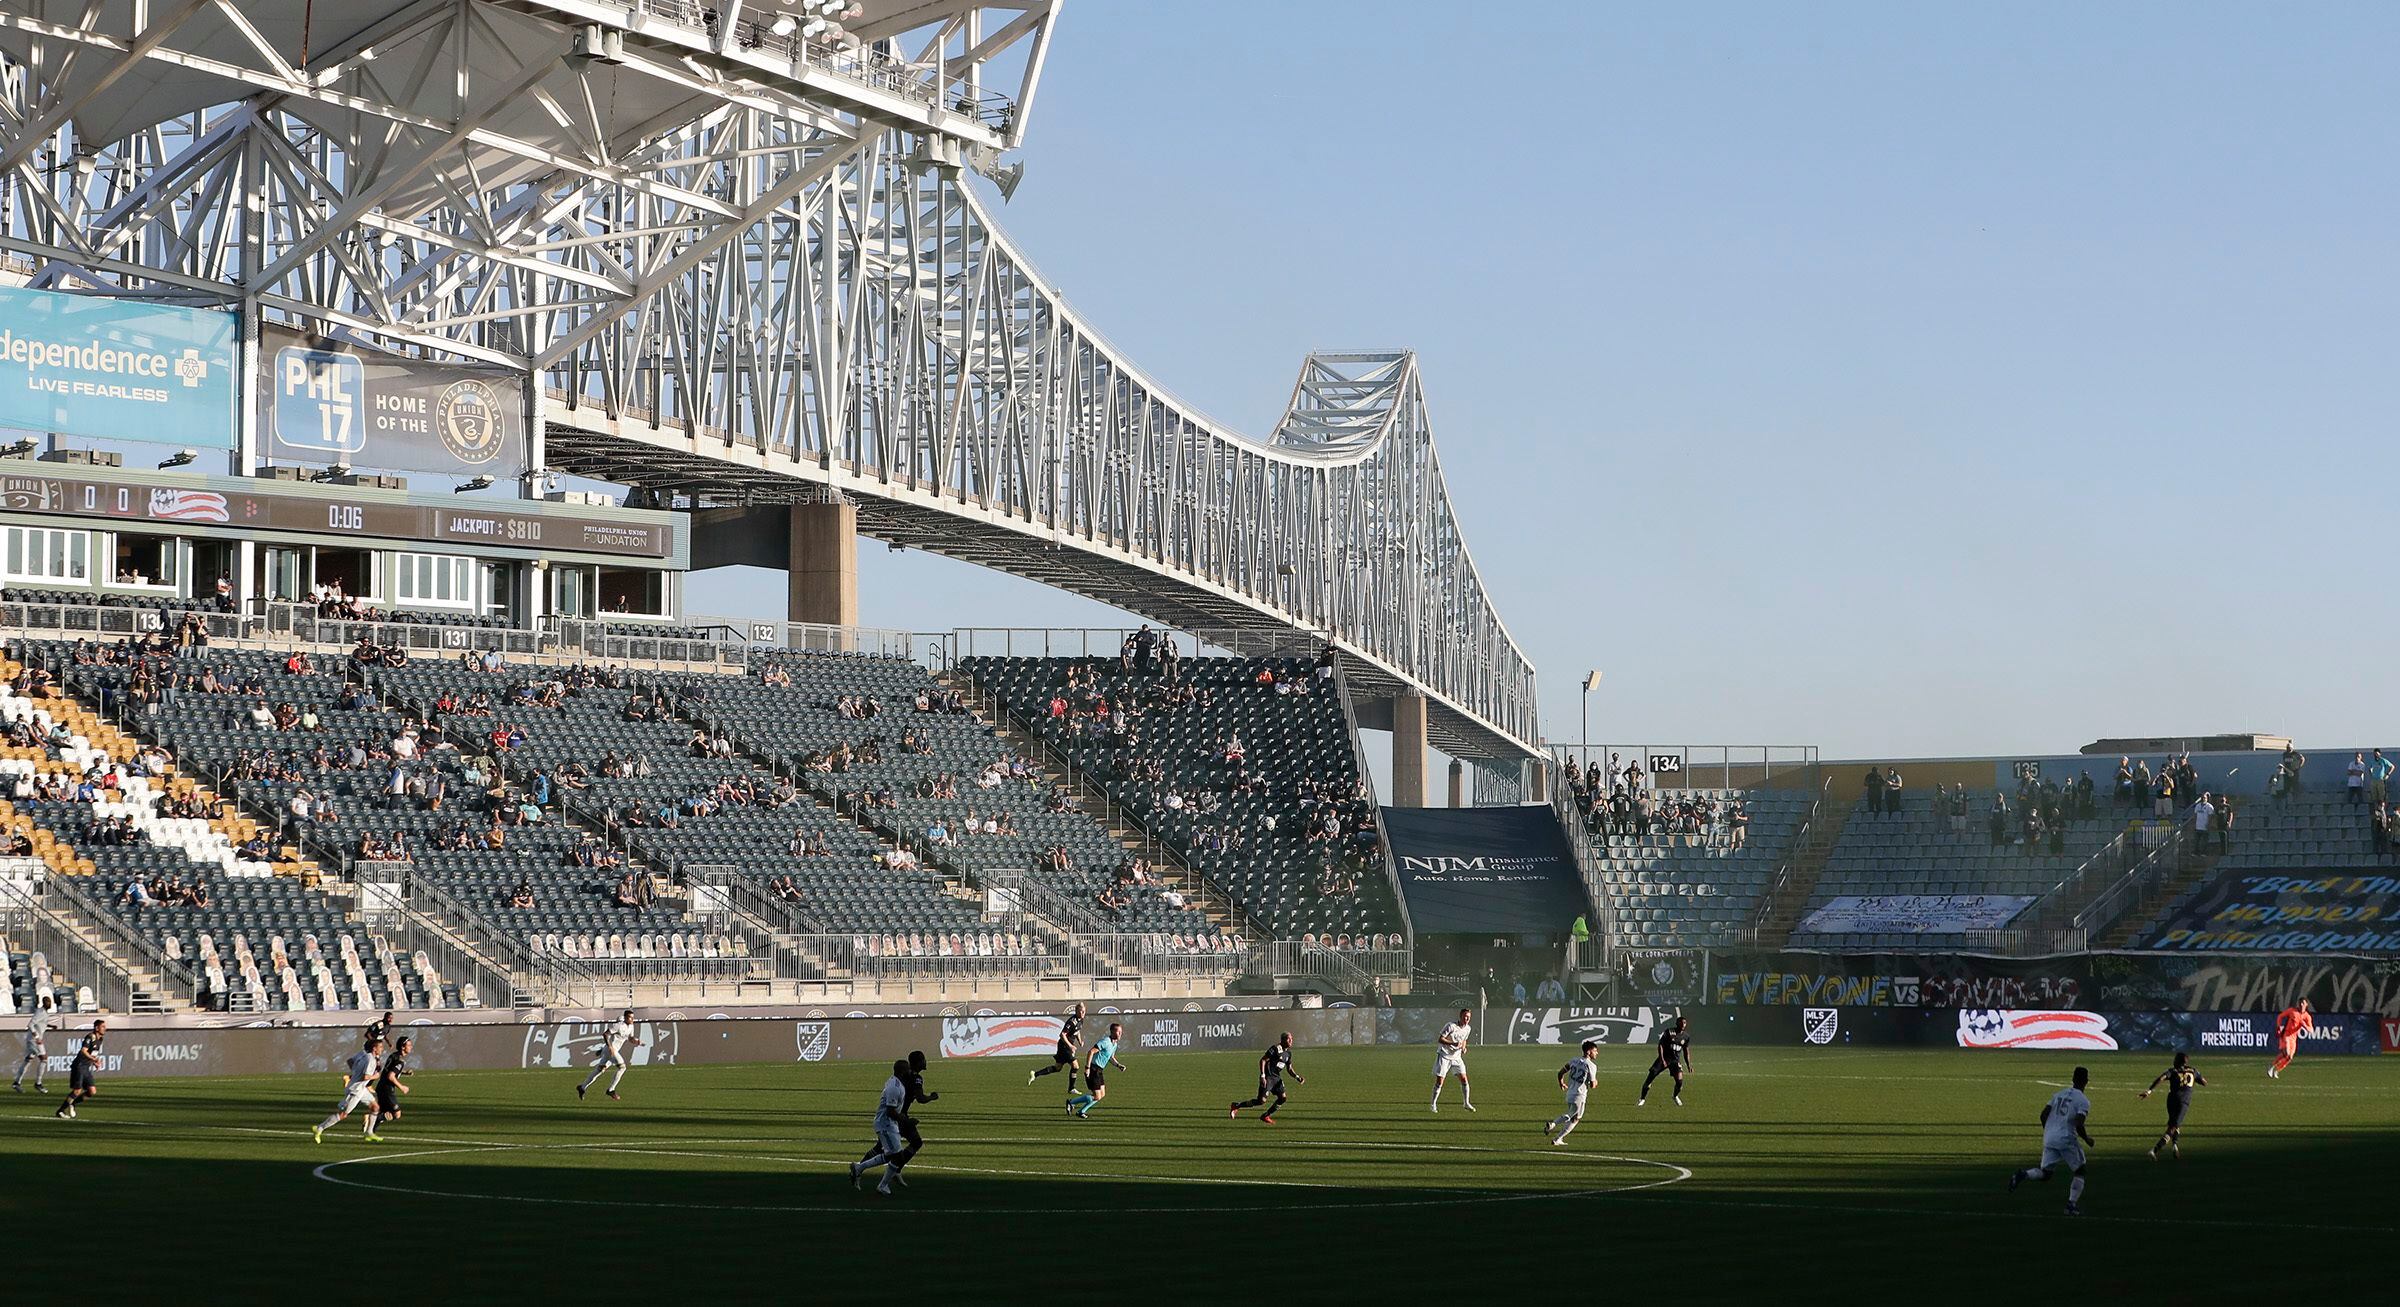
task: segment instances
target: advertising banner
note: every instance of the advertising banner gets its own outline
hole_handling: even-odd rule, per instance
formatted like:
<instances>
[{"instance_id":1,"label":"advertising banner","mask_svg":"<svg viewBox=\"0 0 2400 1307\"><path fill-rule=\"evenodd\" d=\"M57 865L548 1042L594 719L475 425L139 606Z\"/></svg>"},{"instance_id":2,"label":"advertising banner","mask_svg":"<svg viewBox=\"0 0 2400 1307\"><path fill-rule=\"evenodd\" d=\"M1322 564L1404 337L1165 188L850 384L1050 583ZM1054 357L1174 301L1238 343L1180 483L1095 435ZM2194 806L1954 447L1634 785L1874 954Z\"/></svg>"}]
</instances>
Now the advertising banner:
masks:
<instances>
[{"instance_id":1,"label":"advertising banner","mask_svg":"<svg viewBox=\"0 0 2400 1307\"><path fill-rule=\"evenodd\" d=\"M2102 1014L2070 1010L1971 1009L1958 1011L1957 1042L1962 1049L2061 1049L2113 1051L2119 1043L2110 1035L2108 1018Z\"/></svg>"},{"instance_id":2,"label":"advertising banner","mask_svg":"<svg viewBox=\"0 0 2400 1307\"><path fill-rule=\"evenodd\" d=\"M1660 1022L1672 1019L1673 1013L1645 1006L1630 1008L1521 1008L1506 1011L1508 1019L1501 1030L1507 1043L1577 1047L1589 1039L1605 1046L1640 1046L1654 1041Z\"/></svg>"},{"instance_id":3,"label":"advertising banner","mask_svg":"<svg viewBox=\"0 0 2400 1307\"><path fill-rule=\"evenodd\" d=\"M1702 991L1704 968L1702 955L1689 950L1643 949L1622 949L1619 954L1628 968L1626 982L1633 991L1652 1003L1679 1006L1698 1002Z\"/></svg>"},{"instance_id":4,"label":"advertising banner","mask_svg":"<svg viewBox=\"0 0 2400 1307\"><path fill-rule=\"evenodd\" d=\"M2003 928L2034 901L2034 896L1973 894L1943 895L1838 896L1829 899L1798 924L1796 932L1891 934L1938 934Z\"/></svg>"},{"instance_id":5,"label":"advertising banner","mask_svg":"<svg viewBox=\"0 0 2400 1307\"><path fill-rule=\"evenodd\" d=\"M2140 947L2184 951L2258 951L2400 953L2400 875L2305 872L2223 872L2191 901L2154 929Z\"/></svg>"},{"instance_id":6,"label":"advertising banner","mask_svg":"<svg viewBox=\"0 0 2400 1307\"><path fill-rule=\"evenodd\" d=\"M0 286L0 428L230 451L235 444L235 318L229 312Z\"/></svg>"},{"instance_id":7,"label":"advertising banner","mask_svg":"<svg viewBox=\"0 0 2400 1307\"><path fill-rule=\"evenodd\" d=\"M260 335L265 362L259 417L262 458L278 463L345 464L355 467L510 480L526 470L528 427L524 377L509 370L423 362L269 325Z\"/></svg>"},{"instance_id":8,"label":"advertising banner","mask_svg":"<svg viewBox=\"0 0 2400 1307\"><path fill-rule=\"evenodd\" d=\"M1474 809L1382 808L1382 824L1398 870L1410 915L1418 934L1565 934L1572 922L1590 910L1574 855L1552 809L1540 805Z\"/></svg>"},{"instance_id":9,"label":"advertising banner","mask_svg":"<svg viewBox=\"0 0 2400 1307\"><path fill-rule=\"evenodd\" d=\"M2400 1019L2390 1018L2380 1018L2378 1023L2380 1028L2381 1051L2385 1053L2400 1053Z\"/></svg>"}]
</instances>

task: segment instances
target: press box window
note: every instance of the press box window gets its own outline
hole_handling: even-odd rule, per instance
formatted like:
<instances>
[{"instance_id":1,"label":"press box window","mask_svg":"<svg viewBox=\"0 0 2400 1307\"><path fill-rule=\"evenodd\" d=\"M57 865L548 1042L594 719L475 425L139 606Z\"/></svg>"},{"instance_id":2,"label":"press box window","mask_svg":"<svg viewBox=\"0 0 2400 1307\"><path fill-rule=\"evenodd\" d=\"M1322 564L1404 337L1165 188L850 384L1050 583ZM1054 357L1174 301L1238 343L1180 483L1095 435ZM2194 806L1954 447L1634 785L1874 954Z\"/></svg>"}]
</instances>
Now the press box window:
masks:
<instances>
[{"instance_id":1,"label":"press box window","mask_svg":"<svg viewBox=\"0 0 2400 1307\"><path fill-rule=\"evenodd\" d=\"M173 537L126 533L118 533L114 538L113 563L109 578L112 584L122 586L172 587L178 580L179 544Z\"/></svg>"},{"instance_id":2,"label":"press box window","mask_svg":"<svg viewBox=\"0 0 2400 1307\"><path fill-rule=\"evenodd\" d=\"M465 557L399 553L397 598L400 603L418 606L443 607L466 609L474 604L474 560Z\"/></svg>"},{"instance_id":3,"label":"press box window","mask_svg":"<svg viewBox=\"0 0 2400 1307\"><path fill-rule=\"evenodd\" d=\"M89 583L91 538L88 532L38 528L11 527L6 529L5 575L8 580Z\"/></svg>"}]
</instances>

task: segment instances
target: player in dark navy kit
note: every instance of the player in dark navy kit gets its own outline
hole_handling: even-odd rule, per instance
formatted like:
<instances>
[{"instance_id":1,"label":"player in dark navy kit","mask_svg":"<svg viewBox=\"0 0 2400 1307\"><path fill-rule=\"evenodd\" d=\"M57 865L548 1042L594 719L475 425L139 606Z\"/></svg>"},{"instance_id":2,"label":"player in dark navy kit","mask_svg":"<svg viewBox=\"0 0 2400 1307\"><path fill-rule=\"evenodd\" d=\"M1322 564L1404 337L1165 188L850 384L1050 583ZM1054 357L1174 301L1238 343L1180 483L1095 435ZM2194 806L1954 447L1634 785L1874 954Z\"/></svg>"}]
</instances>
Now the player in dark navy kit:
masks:
<instances>
[{"instance_id":1,"label":"player in dark navy kit","mask_svg":"<svg viewBox=\"0 0 2400 1307\"><path fill-rule=\"evenodd\" d=\"M923 1141L918 1124L909 1109L919 1103L928 1103L938 1100L938 1092L928 1091L924 1085L923 1074L928 1064L926 1056L921 1050L911 1051L905 1062L905 1074L896 1065L895 1072L902 1081L903 1099L898 1124L905 1147L895 1156L898 1164L904 1166L922 1149ZM878 1149L872 1148L861 1158L862 1165L877 1154Z\"/></svg>"},{"instance_id":2,"label":"player in dark navy kit","mask_svg":"<svg viewBox=\"0 0 2400 1307\"><path fill-rule=\"evenodd\" d=\"M1659 1039L1657 1056L1646 1077L1637 1100L1637 1107L1644 1105L1652 1083L1663 1073L1672 1077L1674 1089L1674 1101L1678 1107L1683 1105L1682 1093L1685 1077L1692 1068L1689 1049L1688 1020L1678 1016Z\"/></svg>"},{"instance_id":3,"label":"player in dark navy kit","mask_svg":"<svg viewBox=\"0 0 2400 1307\"><path fill-rule=\"evenodd\" d=\"M371 1136L379 1135L379 1124L399 1119L403 1115L399 1097L410 1092L409 1087L401 1082L403 1078L415 1074L408 1062L413 1053L413 1039L404 1035L397 1042L393 1050L380 1064L374 1086L375 1101L366 1118L366 1133ZM368 1042L370 1047L381 1037L371 1037Z\"/></svg>"},{"instance_id":4,"label":"player in dark navy kit","mask_svg":"<svg viewBox=\"0 0 2400 1307\"><path fill-rule=\"evenodd\" d=\"M2171 1157L2180 1160L2179 1146L2181 1125L2190 1104L2195 1086L2205 1087L2206 1082L2188 1062L2188 1054L2177 1051L2170 1067L2153 1080L2150 1086L2138 1095L2146 1100L2164 1081L2167 1085L2167 1121L2164 1133L2147 1155L2155 1161L2161 1147L2168 1148Z\"/></svg>"},{"instance_id":5,"label":"player in dark navy kit","mask_svg":"<svg viewBox=\"0 0 2400 1307\"><path fill-rule=\"evenodd\" d=\"M105 1020L97 1020L79 1044L70 1066L70 1094L55 1114L59 1119L76 1119L76 1105L96 1095L96 1074L100 1068L107 1025Z\"/></svg>"},{"instance_id":6,"label":"player in dark navy kit","mask_svg":"<svg viewBox=\"0 0 2400 1307\"><path fill-rule=\"evenodd\" d=\"M1293 1035L1287 1031L1261 1056L1259 1090L1257 1096L1247 1101L1229 1104L1229 1118L1237 1118L1244 1109L1265 1105L1266 1109L1259 1118L1263 1124L1275 1124L1275 1114L1287 1100L1282 1078L1288 1074L1295 1084L1305 1084L1305 1079L1294 1070L1292 1051Z\"/></svg>"},{"instance_id":7,"label":"player in dark navy kit","mask_svg":"<svg viewBox=\"0 0 2400 1307\"><path fill-rule=\"evenodd\" d=\"M1069 1077L1067 1087L1070 1098L1076 1093L1077 1085L1076 1063L1080 1044L1080 1030L1085 1017L1085 1005L1077 1002L1063 1020L1052 1064L1037 1068L1029 1073L1028 1083L1032 1084L1041 1077L1064 1071Z\"/></svg>"}]
</instances>

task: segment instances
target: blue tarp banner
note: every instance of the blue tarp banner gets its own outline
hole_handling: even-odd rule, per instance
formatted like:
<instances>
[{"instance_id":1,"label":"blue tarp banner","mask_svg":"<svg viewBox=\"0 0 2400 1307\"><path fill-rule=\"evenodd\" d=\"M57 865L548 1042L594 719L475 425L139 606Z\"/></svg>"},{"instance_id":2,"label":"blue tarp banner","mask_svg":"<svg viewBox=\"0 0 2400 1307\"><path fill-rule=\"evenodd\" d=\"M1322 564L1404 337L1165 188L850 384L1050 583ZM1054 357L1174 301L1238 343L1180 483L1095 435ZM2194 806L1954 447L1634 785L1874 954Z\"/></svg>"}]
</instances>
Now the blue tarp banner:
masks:
<instances>
[{"instance_id":1,"label":"blue tarp banner","mask_svg":"<svg viewBox=\"0 0 2400 1307\"><path fill-rule=\"evenodd\" d=\"M0 286L0 428L228 451L235 443L235 320L232 313Z\"/></svg>"},{"instance_id":2,"label":"blue tarp banner","mask_svg":"<svg viewBox=\"0 0 2400 1307\"><path fill-rule=\"evenodd\" d=\"M1415 932L1422 934L1565 934L1576 917L1590 910L1572 849L1551 808L1544 805L1466 809L1385 807L1381 815Z\"/></svg>"}]
</instances>

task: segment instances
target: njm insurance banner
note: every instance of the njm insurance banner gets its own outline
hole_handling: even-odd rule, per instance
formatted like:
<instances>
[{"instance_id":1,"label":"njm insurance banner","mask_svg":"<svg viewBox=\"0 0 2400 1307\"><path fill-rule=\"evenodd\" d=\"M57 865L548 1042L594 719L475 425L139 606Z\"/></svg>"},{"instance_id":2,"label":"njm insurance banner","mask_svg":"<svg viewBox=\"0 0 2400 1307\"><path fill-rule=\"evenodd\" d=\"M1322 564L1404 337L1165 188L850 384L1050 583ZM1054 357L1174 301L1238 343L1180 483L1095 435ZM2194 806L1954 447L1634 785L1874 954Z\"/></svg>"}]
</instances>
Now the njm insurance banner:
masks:
<instances>
[{"instance_id":1,"label":"njm insurance banner","mask_svg":"<svg viewBox=\"0 0 2400 1307\"><path fill-rule=\"evenodd\" d=\"M1566 934L1574 920L1590 910L1571 846L1552 809L1544 805L1483 808L1382 808L1381 818L1415 930L1422 934Z\"/></svg>"},{"instance_id":2,"label":"njm insurance banner","mask_svg":"<svg viewBox=\"0 0 2400 1307\"><path fill-rule=\"evenodd\" d=\"M228 451L235 443L235 317L231 312L0 286L0 428Z\"/></svg>"},{"instance_id":3,"label":"njm insurance banner","mask_svg":"<svg viewBox=\"0 0 2400 1307\"><path fill-rule=\"evenodd\" d=\"M271 325L260 333L265 377L259 395L260 457L273 461L469 477L489 476L502 483L520 475L528 464L524 377L506 369L425 363Z\"/></svg>"}]
</instances>

